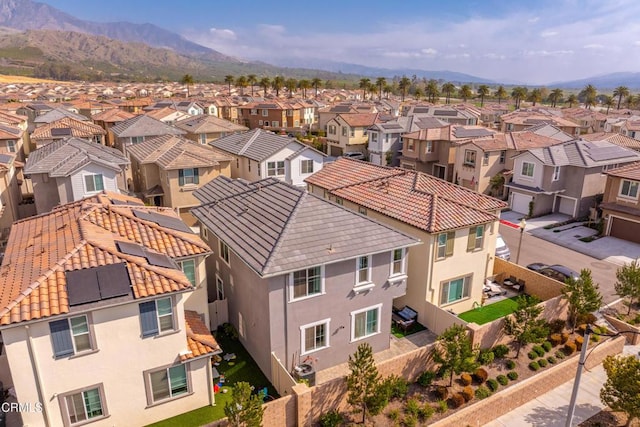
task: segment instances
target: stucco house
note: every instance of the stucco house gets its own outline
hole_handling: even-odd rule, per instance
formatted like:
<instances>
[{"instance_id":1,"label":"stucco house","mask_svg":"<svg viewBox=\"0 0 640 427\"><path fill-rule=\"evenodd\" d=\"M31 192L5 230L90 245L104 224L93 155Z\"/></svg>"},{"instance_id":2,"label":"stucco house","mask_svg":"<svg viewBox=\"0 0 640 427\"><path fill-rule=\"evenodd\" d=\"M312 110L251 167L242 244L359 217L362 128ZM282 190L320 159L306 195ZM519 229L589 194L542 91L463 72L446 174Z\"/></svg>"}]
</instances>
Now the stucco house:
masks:
<instances>
[{"instance_id":1,"label":"stucco house","mask_svg":"<svg viewBox=\"0 0 640 427\"><path fill-rule=\"evenodd\" d=\"M114 146L126 155L129 146L143 142L148 138L165 135L184 135L186 132L168 124L162 122L146 115L138 115L114 125L111 129L111 132L114 136Z\"/></svg>"},{"instance_id":2,"label":"stucco house","mask_svg":"<svg viewBox=\"0 0 640 427\"><path fill-rule=\"evenodd\" d=\"M251 183L220 176L194 193L203 205L192 210L215 254L207 260L210 292L228 299L229 320L239 331L240 340L269 379L274 378L272 353L290 372L303 363L311 364L315 370L322 370L345 362L361 342L369 342L375 353L388 348L393 300L405 294L407 275L407 248L420 243L418 239L309 193L302 189L271 178Z\"/></svg>"},{"instance_id":3,"label":"stucco house","mask_svg":"<svg viewBox=\"0 0 640 427\"><path fill-rule=\"evenodd\" d=\"M186 132L186 138L201 144L206 144L222 137L239 133L243 133L249 130L248 128L218 117L211 115L199 115L194 117L182 120L175 124L176 127Z\"/></svg>"},{"instance_id":4,"label":"stucco house","mask_svg":"<svg viewBox=\"0 0 640 427\"><path fill-rule=\"evenodd\" d=\"M348 152L359 152L367 155L367 144L368 142L367 129L376 123L381 122L379 113L348 113L344 114L339 114L327 122L327 137L327 154L333 156L338 156Z\"/></svg>"},{"instance_id":5,"label":"stucco house","mask_svg":"<svg viewBox=\"0 0 640 427\"><path fill-rule=\"evenodd\" d=\"M86 119L81 121L70 117L64 117L62 118L39 126L30 134L30 140L32 145L31 149L38 149L54 141L71 137L87 139L102 145L105 141L106 131L100 126L90 122Z\"/></svg>"},{"instance_id":6,"label":"stucco house","mask_svg":"<svg viewBox=\"0 0 640 427\"><path fill-rule=\"evenodd\" d=\"M636 243L640 243L640 203L639 199L640 175L640 162L634 162L624 166L606 171L606 182L603 201L600 205L604 222L604 234Z\"/></svg>"}]
</instances>

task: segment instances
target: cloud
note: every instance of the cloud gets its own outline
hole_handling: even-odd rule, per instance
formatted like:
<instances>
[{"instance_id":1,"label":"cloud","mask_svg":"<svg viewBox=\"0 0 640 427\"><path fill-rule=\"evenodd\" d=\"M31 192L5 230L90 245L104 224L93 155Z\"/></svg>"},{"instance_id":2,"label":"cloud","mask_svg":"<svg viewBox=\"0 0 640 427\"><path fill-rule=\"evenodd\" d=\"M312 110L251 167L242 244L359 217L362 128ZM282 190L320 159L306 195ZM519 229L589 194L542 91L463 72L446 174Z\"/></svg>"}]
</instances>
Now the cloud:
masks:
<instances>
[{"instance_id":1,"label":"cloud","mask_svg":"<svg viewBox=\"0 0 640 427\"><path fill-rule=\"evenodd\" d=\"M528 19L529 24L530 23L534 23L538 22L540 18L538 17L535 17Z\"/></svg>"},{"instance_id":2,"label":"cloud","mask_svg":"<svg viewBox=\"0 0 640 427\"><path fill-rule=\"evenodd\" d=\"M421 49L421 53L427 56L435 56L438 52L436 49L432 48Z\"/></svg>"},{"instance_id":3,"label":"cloud","mask_svg":"<svg viewBox=\"0 0 640 427\"><path fill-rule=\"evenodd\" d=\"M559 34L558 33L557 31L544 31L539 35L544 38L553 37Z\"/></svg>"},{"instance_id":4,"label":"cloud","mask_svg":"<svg viewBox=\"0 0 640 427\"><path fill-rule=\"evenodd\" d=\"M281 25L261 24L259 27L260 31L265 34L278 35L284 34L286 31L285 27Z\"/></svg>"},{"instance_id":5,"label":"cloud","mask_svg":"<svg viewBox=\"0 0 640 427\"><path fill-rule=\"evenodd\" d=\"M583 46L583 49L594 49L598 50L600 49L604 49L604 46L600 44L596 43L592 43L594 44L588 44Z\"/></svg>"},{"instance_id":6,"label":"cloud","mask_svg":"<svg viewBox=\"0 0 640 427\"><path fill-rule=\"evenodd\" d=\"M232 40L236 40L237 38L236 34L232 30L228 29L223 29L211 28L210 27L209 32L213 37L220 39Z\"/></svg>"},{"instance_id":7,"label":"cloud","mask_svg":"<svg viewBox=\"0 0 640 427\"><path fill-rule=\"evenodd\" d=\"M524 51L524 56L537 56L544 57L557 56L572 55L574 52L571 50L558 50L554 51L540 50L534 51L536 50L527 50L529 51Z\"/></svg>"},{"instance_id":8,"label":"cloud","mask_svg":"<svg viewBox=\"0 0 640 427\"><path fill-rule=\"evenodd\" d=\"M635 46L640 46L640 40L636 41L632 44Z\"/></svg>"},{"instance_id":9,"label":"cloud","mask_svg":"<svg viewBox=\"0 0 640 427\"><path fill-rule=\"evenodd\" d=\"M506 55L490 52L483 55L482 56L482 57L490 59L498 60L502 60L506 59Z\"/></svg>"}]
</instances>

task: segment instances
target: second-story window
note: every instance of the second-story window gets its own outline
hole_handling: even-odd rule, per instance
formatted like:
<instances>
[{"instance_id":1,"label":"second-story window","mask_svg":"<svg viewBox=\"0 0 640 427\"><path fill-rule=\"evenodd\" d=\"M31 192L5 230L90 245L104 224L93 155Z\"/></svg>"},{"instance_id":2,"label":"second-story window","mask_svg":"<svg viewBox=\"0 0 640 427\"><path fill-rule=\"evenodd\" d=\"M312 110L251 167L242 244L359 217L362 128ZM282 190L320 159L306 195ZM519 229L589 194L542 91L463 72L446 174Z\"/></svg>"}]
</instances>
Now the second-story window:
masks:
<instances>
[{"instance_id":1,"label":"second-story window","mask_svg":"<svg viewBox=\"0 0 640 427\"><path fill-rule=\"evenodd\" d=\"M158 335L165 332L175 330L173 310L173 303L171 298L168 297L142 303L139 304L140 318L141 322L142 336L144 338Z\"/></svg>"},{"instance_id":2,"label":"second-story window","mask_svg":"<svg viewBox=\"0 0 640 427\"><path fill-rule=\"evenodd\" d=\"M483 245L484 237L484 225L475 226L470 228L469 232L468 241L467 251L472 251L482 249Z\"/></svg>"},{"instance_id":3,"label":"second-story window","mask_svg":"<svg viewBox=\"0 0 640 427\"><path fill-rule=\"evenodd\" d=\"M506 160L506 150L502 150L500 153L499 162L500 164L504 164Z\"/></svg>"},{"instance_id":4,"label":"second-story window","mask_svg":"<svg viewBox=\"0 0 640 427\"><path fill-rule=\"evenodd\" d=\"M190 282L192 286L196 286L196 271L195 260L191 259L189 260L184 260L177 263L183 272Z\"/></svg>"},{"instance_id":5,"label":"second-story window","mask_svg":"<svg viewBox=\"0 0 640 427\"><path fill-rule=\"evenodd\" d=\"M273 161L271 162L267 162L267 176L284 176L285 174L285 162L283 161Z\"/></svg>"},{"instance_id":6,"label":"second-story window","mask_svg":"<svg viewBox=\"0 0 640 427\"><path fill-rule=\"evenodd\" d=\"M623 180L621 182L619 195L623 197L637 199L638 197L638 193L639 181Z\"/></svg>"},{"instance_id":7,"label":"second-story window","mask_svg":"<svg viewBox=\"0 0 640 427\"><path fill-rule=\"evenodd\" d=\"M560 166L555 166L553 172L552 182L553 181L558 181L560 176Z\"/></svg>"},{"instance_id":8,"label":"second-story window","mask_svg":"<svg viewBox=\"0 0 640 427\"><path fill-rule=\"evenodd\" d=\"M376 132L371 132L370 134L371 138L371 142L375 142L374 143L378 141L378 133Z\"/></svg>"},{"instance_id":9,"label":"second-story window","mask_svg":"<svg viewBox=\"0 0 640 427\"><path fill-rule=\"evenodd\" d=\"M303 159L305 160L301 160L301 173L304 174L308 174L313 173L313 160L309 159Z\"/></svg>"},{"instance_id":10,"label":"second-story window","mask_svg":"<svg viewBox=\"0 0 640 427\"><path fill-rule=\"evenodd\" d=\"M483 165L485 166L489 164L489 152L484 152L483 157Z\"/></svg>"},{"instance_id":11,"label":"second-story window","mask_svg":"<svg viewBox=\"0 0 640 427\"><path fill-rule=\"evenodd\" d=\"M371 281L371 256L363 256L357 258L356 284L367 283Z\"/></svg>"},{"instance_id":12,"label":"second-story window","mask_svg":"<svg viewBox=\"0 0 640 427\"><path fill-rule=\"evenodd\" d=\"M104 190L104 182L102 174L92 174L84 176L85 186L86 193L97 192Z\"/></svg>"},{"instance_id":13,"label":"second-story window","mask_svg":"<svg viewBox=\"0 0 640 427\"><path fill-rule=\"evenodd\" d=\"M465 150L464 157L464 163L465 165L475 167L476 163L476 152L472 150Z\"/></svg>"},{"instance_id":14,"label":"second-story window","mask_svg":"<svg viewBox=\"0 0 640 427\"><path fill-rule=\"evenodd\" d=\"M409 138L406 142L406 146L408 151L414 151L414 140L410 139Z\"/></svg>"},{"instance_id":15,"label":"second-story window","mask_svg":"<svg viewBox=\"0 0 640 427\"><path fill-rule=\"evenodd\" d=\"M188 169L179 169L179 186L191 185L195 185L199 184L199 173L198 168L192 168Z\"/></svg>"},{"instance_id":16,"label":"second-story window","mask_svg":"<svg viewBox=\"0 0 640 427\"><path fill-rule=\"evenodd\" d=\"M268 115L268 110L266 109L262 109L262 115L263 117L267 117Z\"/></svg>"},{"instance_id":17,"label":"second-story window","mask_svg":"<svg viewBox=\"0 0 640 427\"><path fill-rule=\"evenodd\" d=\"M91 332L89 326L89 321L87 315L81 315L62 320L54 321L49 323L50 331L54 354L56 358L68 356L84 352L93 349L92 345Z\"/></svg>"},{"instance_id":18,"label":"second-story window","mask_svg":"<svg viewBox=\"0 0 640 427\"><path fill-rule=\"evenodd\" d=\"M347 136L348 134L348 128L345 126L343 126L342 129L342 136Z\"/></svg>"},{"instance_id":19,"label":"second-story window","mask_svg":"<svg viewBox=\"0 0 640 427\"><path fill-rule=\"evenodd\" d=\"M219 255L222 260L227 264L231 263L230 262L230 257L229 248L226 243L225 243L221 240L219 240Z\"/></svg>"},{"instance_id":20,"label":"second-story window","mask_svg":"<svg viewBox=\"0 0 640 427\"><path fill-rule=\"evenodd\" d=\"M293 299L298 299L320 294L323 292L322 285L322 268L319 266L314 267L294 272L291 277L293 288Z\"/></svg>"},{"instance_id":21,"label":"second-story window","mask_svg":"<svg viewBox=\"0 0 640 427\"><path fill-rule=\"evenodd\" d=\"M392 260L391 275L401 275L405 273L405 250L402 248L393 250L392 255Z\"/></svg>"},{"instance_id":22,"label":"second-story window","mask_svg":"<svg viewBox=\"0 0 640 427\"><path fill-rule=\"evenodd\" d=\"M426 141L425 146L425 153L432 153L433 151L433 141Z\"/></svg>"},{"instance_id":23,"label":"second-story window","mask_svg":"<svg viewBox=\"0 0 640 427\"><path fill-rule=\"evenodd\" d=\"M533 177L534 175L534 164L529 162L523 162L521 172L522 176L529 177Z\"/></svg>"},{"instance_id":24,"label":"second-story window","mask_svg":"<svg viewBox=\"0 0 640 427\"><path fill-rule=\"evenodd\" d=\"M455 232L447 232L438 234L437 239L437 259L442 259L453 255L454 246Z\"/></svg>"},{"instance_id":25,"label":"second-story window","mask_svg":"<svg viewBox=\"0 0 640 427\"><path fill-rule=\"evenodd\" d=\"M8 140L6 144L7 144L7 151L11 153L15 153L16 151L16 141L14 140Z\"/></svg>"}]
</instances>

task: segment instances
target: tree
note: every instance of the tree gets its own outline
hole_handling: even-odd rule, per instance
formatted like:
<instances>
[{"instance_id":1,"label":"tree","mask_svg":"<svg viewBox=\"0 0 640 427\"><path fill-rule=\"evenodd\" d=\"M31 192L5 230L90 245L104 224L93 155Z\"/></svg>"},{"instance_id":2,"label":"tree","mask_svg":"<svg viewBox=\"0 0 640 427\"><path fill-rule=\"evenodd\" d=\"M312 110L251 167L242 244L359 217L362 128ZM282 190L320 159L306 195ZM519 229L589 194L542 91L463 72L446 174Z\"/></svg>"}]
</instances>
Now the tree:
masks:
<instances>
[{"instance_id":1,"label":"tree","mask_svg":"<svg viewBox=\"0 0 640 427\"><path fill-rule=\"evenodd\" d=\"M379 91L379 100L383 99L382 98L383 87L386 85L386 78L384 77L378 77L376 80L375 85L378 87Z\"/></svg>"},{"instance_id":2,"label":"tree","mask_svg":"<svg viewBox=\"0 0 640 427\"><path fill-rule=\"evenodd\" d=\"M519 296L516 301L518 306L517 310L510 316L505 317L503 330L506 335L512 336L517 344L516 358L518 358L522 346L531 343L539 343L545 340L549 332L545 319L540 317L544 308L538 305L540 301L534 297Z\"/></svg>"},{"instance_id":3,"label":"tree","mask_svg":"<svg viewBox=\"0 0 640 427\"><path fill-rule=\"evenodd\" d=\"M455 85L452 84L454 83L448 82L442 85L442 90L446 95L446 104L450 103L451 94L455 91Z\"/></svg>"},{"instance_id":4,"label":"tree","mask_svg":"<svg viewBox=\"0 0 640 427\"><path fill-rule=\"evenodd\" d=\"M520 104L522 100L526 98L527 92L527 88L525 87L520 86L513 88L511 96L515 101L515 108L518 109L520 108Z\"/></svg>"},{"instance_id":5,"label":"tree","mask_svg":"<svg viewBox=\"0 0 640 427\"><path fill-rule=\"evenodd\" d=\"M503 86L499 86L494 95L498 100L498 103L501 104L501 100L504 99L506 99L508 95L506 91Z\"/></svg>"},{"instance_id":6,"label":"tree","mask_svg":"<svg viewBox=\"0 0 640 427\"><path fill-rule=\"evenodd\" d=\"M386 84L383 89L384 94L385 92L385 97L388 98L390 93L393 93L394 89L393 90L393 86Z\"/></svg>"},{"instance_id":7,"label":"tree","mask_svg":"<svg viewBox=\"0 0 640 427\"><path fill-rule=\"evenodd\" d=\"M182 78L181 80L181 84L183 84L186 86L187 90L187 98L189 98L190 97L189 88L194 82L193 76L189 74L185 74Z\"/></svg>"},{"instance_id":8,"label":"tree","mask_svg":"<svg viewBox=\"0 0 640 427\"><path fill-rule=\"evenodd\" d=\"M429 102L436 104L440 94L437 80L433 79L430 79L427 83L425 91L426 94ZM419 89L421 88L417 88L416 91Z\"/></svg>"},{"instance_id":9,"label":"tree","mask_svg":"<svg viewBox=\"0 0 640 427\"><path fill-rule=\"evenodd\" d=\"M234 80L234 76L232 75L226 75L224 79L224 82L228 84L228 92L230 96L231 94L231 85L233 84Z\"/></svg>"},{"instance_id":10,"label":"tree","mask_svg":"<svg viewBox=\"0 0 640 427\"><path fill-rule=\"evenodd\" d=\"M632 108L632 106L638 102L638 97L635 96L631 94L630 95L626 97L625 102L626 107L628 108Z\"/></svg>"},{"instance_id":11,"label":"tree","mask_svg":"<svg viewBox=\"0 0 640 427\"><path fill-rule=\"evenodd\" d=\"M285 79L281 76L276 76L271 83L272 88L274 89L276 93L276 97L280 96L279 95L279 91L283 88L285 84Z\"/></svg>"},{"instance_id":12,"label":"tree","mask_svg":"<svg viewBox=\"0 0 640 427\"><path fill-rule=\"evenodd\" d=\"M425 95L423 91L419 86L414 92L414 97L416 100L420 100ZM427 95L428 99L430 99L431 95L429 92Z\"/></svg>"},{"instance_id":13,"label":"tree","mask_svg":"<svg viewBox=\"0 0 640 427\"><path fill-rule=\"evenodd\" d=\"M619 86L614 89L613 93L613 97L618 97L617 108L619 111L621 103L623 97L625 97L629 96L630 92L627 86Z\"/></svg>"},{"instance_id":14,"label":"tree","mask_svg":"<svg viewBox=\"0 0 640 427\"><path fill-rule=\"evenodd\" d=\"M607 375L607 379L600 392L600 398L603 403L615 411L622 411L628 416L626 426L630 426L633 419L640 417L640 361L635 356L631 355L625 357L621 356L616 357L610 355L605 358L603 362L603 366Z\"/></svg>"},{"instance_id":15,"label":"tree","mask_svg":"<svg viewBox=\"0 0 640 427\"><path fill-rule=\"evenodd\" d=\"M461 325L455 324L444 331L438 338L433 351L433 358L435 362L440 364L441 371L449 374L451 387L454 373L459 375L463 372L472 372L477 366L476 358L477 360L478 351L472 348L471 340L465 327Z\"/></svg>"},{"instance_id":16,"label":"tree","mask_svg":"<svg viewBox=\"0 0 640 427\"><path fill-rule=\"evenodd\" d=\"M302 95L304 99L306 99L307 89L311 88L311 83L309 80L303 79L299 81L298 82L298 86L302 91Z\"/></svg>"},{"instance_id":17,"label":"tree","mask_svg":"<svg viewBox=\"0 0 640 427\"><path fill-rule=\"evenodd\" d=\"M240 77L236 78L235 85L240 88L241 92L241 96L245 95L244 94L244 89L248 86L248 82L246 77L244 76L238 76Z\"/></svg>"},{"instance_id":18,"label":"tree","mask_svg":"<svg viewBox=\"0 0 640 427\"><path fill-rule=\"evenodd\" d=\"M253 98L254 94L254 87L257 83L258 82L257 78L255 74L249 74L247 77L247 81L248 83L251 87L251 95Z\"/></svg>"},{"instance_id":19,"label":"tree","mask_svg":"<svg viewBox=\"0 0 640 427\"><path fill-rule=\"evenodd\" d=\"M348 365L350 372L346 379L348 395L347 396L347 402L355 408L357 412L362 412L362 423L365 422L368 411L368 404L375 399L381 378L379 374L373 358L373 351L371 347L367 342L359 345L355 353L348 358Z\"/></svg>"},{"instance_id":20,"label":"tree","mask_svg":"<svg viewBox=\"0 0 640 427\"><path fill-rule=\"evenodd\" d=\"M472 95L472 91L470 86L465 84L466 85L461 86L459 93L460 96L466 104L468 97L469 99Z\"/></svg>"},{"instance_id":21,"label":"tree","mask_svg":"<svg viewBox=\"0 0 640 427\"><path fill-rule=\"evenodd\" d=\"M638 302L640 299L640 264L635 260L629 264L625 264L616 271L616 276L617 280L614 284L615 291L621 297L629 299L629 308L628 313L629 315L634 302Z\"/></svg>"},{"instance_id":22,"label":"tree","mask_svg":"<svg viewBox=\"0 0 640 427\"><path fill-rule=\"evenodd\" d=\"M486 85L480 85L478 88L478 95L480 95L481 99L481 107L483 107L484 102L484 98L489 95L490 91L489 87Z\"/></svg>"},{"instance_id":23,"label":"tree","mask_svg":"<svg viewBox=\"0 0 640 427\"><path fill-rule=\"evenodd\" d=\"M554 108L556 107L557 103L561 100L563 96L563 92L562 89L556 88L551 91L548 98Z\"/></svg>"},{"instance_id":24,"label":"tree","mask_svg":"<svg viewBox=\"0 0 640 427\"><path fill-rule=\"evenodd\" d=\"M359 82L359 88L363 90L363 100L366 100L366 93L371 83L371 82L369 78L361 78Z\"/></svg>"},{"instance_id":25,"label":"tree","mask_svg":"<svg viewBox=\"0 0 640 427\"><path fill-rule=\"evenodd\" d=\"M316 77L312 79L311 83L315 90L315 96L317 99L318 93L318 89L322 82L322 80L321 79Z\"/></svg>"},{"instance_id":26,"label":"tree","mask_svg":"<svg viewBox=\"0 0 640 427\"><path fill-rule=\"evenodd\" d=\"M297 80L293 78L289 78L285 80L284 84L286 87L289 93L289 98L293 97L293 95L297 86Z\"/></svg>"},{"instance_id":27,"label":"tree","mask_svg":"<svg viewBox=\"0 0 640 427\"><path fill-rule=\"evenodd\" d=\"M263 90L263 96L266 97L267 93L267 91L269 88L271 84L271 82L269 78L267 77L265 77L260 80L259 85Z\"/></svg>"},{"instance_id":28,"label":"tree","mask_svg":"<svg viewBox=\"0 0 640 427\"><path fill-rule=\"evenodd\" d=\"M246 382L239 382L234 385L232 392L232 399L224 405L224 412L228 419L231 426L236 427L261 427L263 415L264 410L263 405L263 400L264 396L261 394L252 394L250 384Z\"/></svg>"},{"instance_id":29,"label":"tree","mask_svg":"<svg viewBox=\"0 0 640 427\"><path fill-rule=\"evenodd\" d=\"M596 105L597 97L597 90L593 85L589 84L580 92L579 97L583 97L585 108L590 109L591 107Z\"/></svg>"},{"instance_id":30,"label":"tree","mask_svg":"<svg viewBox=\"0 0 640 427\"><path fill-rule=\"evenodd\" d=\"M575 94L570 94L566 101L566 103L569 103L569 108L571 108L573 104L577 103L578 102L578 98L577 97Z\"/></svg>"},{"instance_id":31,"label":"tree","mask_svg":"<svg viewBox=\"0 0 640 427\"><path fill-rule=\"evenodd\" d=\"M606 113L608 116L608 113L611 107L612 107L615 105L615 101L613 97L609 95L605 95L602 101L603 105L605 105L607 108Z\"/></svg>"},{"instance_id":32,"label":"tree","mask_svg":"<svg viewBox=\"0 0 640 427\"><path fill-rule=\"evenodd\" d=\"M407 77L403 76L398 83L398 87L401 91L401 98L402 102L404 102L406 94L411 84L411 80Z\"/></svg>"},{"instance_id":33,"label":"tree","mask_svg":"<svg viewBox=\"0 0 640 427\"><path fill-rule=\"evenodd\" d=\"M582 269L580 273L580 277L576 279L570 278L565 281L565 285L562 289L563 298L568 300L569 304L569 319L571 323L573 333L575 330L576 324L578 317L595 311L599 309L602 303L602 296L599 291L599 285L594 283L591 276L591 271L588 269Z\"/></svg>"},{"instance_id":34,"label":"tree","mask_svg":"<svg viewBox=\"0 0 640 427\"><path fill-rule=\"evenodd\" d=\"M527 98L528 101L532 103L534 107L538 102L542 101L542 94L541 89L537 88L534 88L529 94Z\"/></svg>"}]
</instances>

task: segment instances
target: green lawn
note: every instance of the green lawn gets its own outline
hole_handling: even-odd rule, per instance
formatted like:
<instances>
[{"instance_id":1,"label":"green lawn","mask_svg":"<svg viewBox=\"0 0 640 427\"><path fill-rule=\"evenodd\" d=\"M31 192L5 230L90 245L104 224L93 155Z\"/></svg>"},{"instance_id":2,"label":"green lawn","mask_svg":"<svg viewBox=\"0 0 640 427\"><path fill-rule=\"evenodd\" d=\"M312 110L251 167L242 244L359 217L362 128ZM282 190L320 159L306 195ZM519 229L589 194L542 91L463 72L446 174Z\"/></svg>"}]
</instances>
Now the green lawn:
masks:
<instances>
[{"instance_id":1,"label":"green lawn","mask_svg":"<svg viewBox=\"0 0 640 427\"><path fill-rule=\"evenodd\" d=\"M391 333L398 338L402 338L409 335L413 334L426 329L424 326L417 322L416 322L405 331L400 328L394 323L392 323Z\"/></svg>"},{"instance_id":2,"label":"green lawn","mask_svg":"<svg viewBox=\"0 0 640 427\"><path fill-rule=\"evenodd\" d=\"M483 307L481 307L459 314L458 317L468 322L472 322L481 325L503 317L514 312L517 308L517 303L516 301L518 297L513 297L495 303L487 304Z\"/></svg>"},{"instance_id":3,"label":"green lawn","mask_svg":"<svg viewBox=\"0 0 640 427\"><path fill-rule=\"evenodd\" d=\"M149 425L149 427L171 427L175 426L188 427L196 427L224 418L224 405L231 400L231 391L234 383L245 381L254 386L256 390L268 387L268 394L276 398L279 396L276 391L263 374L249 354L238 340L231 340L225 337L215 337L224 353L235 353L236 359L227 362L223 360L217 368L220 374L225 376L225 382L222 390L227 389L227 393L215 393L216 406L206 406L159 422Z\"/></svg>"}]
</instances>

